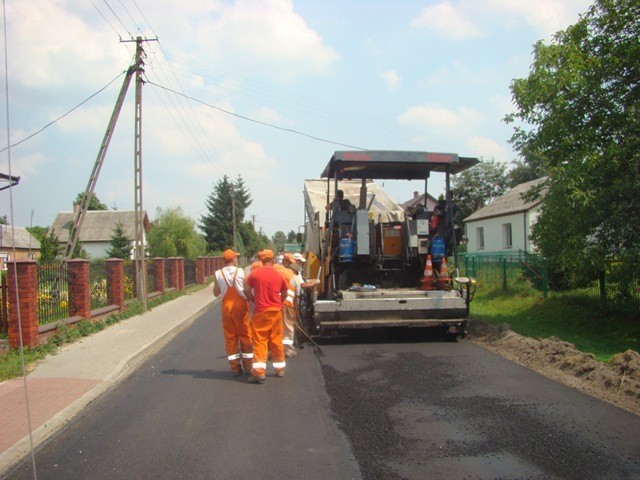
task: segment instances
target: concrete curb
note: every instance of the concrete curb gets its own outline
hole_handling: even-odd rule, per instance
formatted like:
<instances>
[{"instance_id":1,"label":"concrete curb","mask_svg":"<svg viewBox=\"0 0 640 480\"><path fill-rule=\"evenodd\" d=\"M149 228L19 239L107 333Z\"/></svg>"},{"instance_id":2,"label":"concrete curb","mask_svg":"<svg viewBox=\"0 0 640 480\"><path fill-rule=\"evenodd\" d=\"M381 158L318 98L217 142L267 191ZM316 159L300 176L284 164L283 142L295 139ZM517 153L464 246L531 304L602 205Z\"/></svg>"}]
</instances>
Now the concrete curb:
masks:
<instances>
[{"instance_id":1,"label":"concrete curb","mask_svg":"<svg viewBox=\"0 0 640 480\"><path fill-rule=\"evenodd\" d=\"M107 391L127 378L137 366L164 346L193 323L204 313L214 307L219 302L219 298L214 297L213 301L202 307L172 328L160 334L119 363L105 379L51 418L31 433L34 449L72 420L80 411ZM31 453L31 442L29 434L0 455L0 478Z\"/></svg>"}]
</instances>

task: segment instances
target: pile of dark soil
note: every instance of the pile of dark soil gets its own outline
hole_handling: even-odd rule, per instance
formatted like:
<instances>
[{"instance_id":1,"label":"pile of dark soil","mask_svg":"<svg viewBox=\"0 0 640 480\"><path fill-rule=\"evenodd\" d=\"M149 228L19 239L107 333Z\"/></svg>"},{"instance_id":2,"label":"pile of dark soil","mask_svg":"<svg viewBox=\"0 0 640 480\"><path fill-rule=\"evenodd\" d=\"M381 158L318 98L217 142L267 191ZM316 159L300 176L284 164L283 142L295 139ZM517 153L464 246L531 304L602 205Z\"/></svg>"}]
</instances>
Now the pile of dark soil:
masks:
<instances>
[{"instance_id":1,"label":"pile of dark soil","mask_svg":"<svg viewBox=\"0 0 640 480\"><path fill-rule=\"evenodd\" d=\"M593 355L579 351L573 344L555 338L537 339L522 336L512 331L508 324L496 325L474 319L469 322L469 332L468 339L517 363L559 382L617 406L640 416L640 354L632 350L617 354L607 363L596 361Z\"/></svg>"}]
</instances>

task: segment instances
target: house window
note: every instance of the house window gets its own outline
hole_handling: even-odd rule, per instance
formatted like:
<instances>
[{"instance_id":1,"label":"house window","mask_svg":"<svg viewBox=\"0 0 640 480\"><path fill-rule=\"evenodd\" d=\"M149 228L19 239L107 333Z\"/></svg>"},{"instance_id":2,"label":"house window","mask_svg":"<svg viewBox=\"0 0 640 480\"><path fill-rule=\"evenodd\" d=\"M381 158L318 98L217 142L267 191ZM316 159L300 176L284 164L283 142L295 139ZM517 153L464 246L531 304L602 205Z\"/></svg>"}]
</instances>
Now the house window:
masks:
<instances>
[{"instance_id":1,"label":"house window","mask_svg":"<svg viewBox=\"0 0 640 480\"><path fill-rule=\"evenodd\" d=\"M507 249L511 249L513 247L512 240L512 227L511 223L507 223L502 225L503 239L503 248Z\"/></svg>"},{"instance_id":2,"label":"house window","mask_svg":"<svg viewBox=\"0 0 640 480\"><path fill-rule=\"evenodd\" d=\"M7 267L6 262L10 261L10 255L7 253L0 253L0 269L5 270L7 270Z\"/></svg>"},{"instance_id":3,"label":"house window","mask_svg":"<svg viewBox=\"0 0 640 480\"><path fill-rule=\"evenodd\" d=\"M485 245L484 244L484 227L480 227L476 229L477 245L477 249L479 250L483 250Z\"/></svg>"}]
</instances>

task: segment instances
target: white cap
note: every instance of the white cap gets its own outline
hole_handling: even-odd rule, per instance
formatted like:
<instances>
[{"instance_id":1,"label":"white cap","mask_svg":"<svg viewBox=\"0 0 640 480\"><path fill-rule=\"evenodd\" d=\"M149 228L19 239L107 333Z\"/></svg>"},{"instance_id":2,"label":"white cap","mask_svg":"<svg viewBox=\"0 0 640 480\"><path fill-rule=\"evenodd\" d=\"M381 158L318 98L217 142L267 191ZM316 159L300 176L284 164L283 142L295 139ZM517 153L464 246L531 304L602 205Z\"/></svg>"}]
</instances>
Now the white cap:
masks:
<instances>
[{"instance_id":1,"label":"white cap","mask_svg":"<svg viewBox=\"0 0 640 480\"><path fill-rule=\"evenodd\" d=\"M298 253L294 253L293 258L297 261L306 262L306 260L302 254Z\"/></svg>"}]
</instances>

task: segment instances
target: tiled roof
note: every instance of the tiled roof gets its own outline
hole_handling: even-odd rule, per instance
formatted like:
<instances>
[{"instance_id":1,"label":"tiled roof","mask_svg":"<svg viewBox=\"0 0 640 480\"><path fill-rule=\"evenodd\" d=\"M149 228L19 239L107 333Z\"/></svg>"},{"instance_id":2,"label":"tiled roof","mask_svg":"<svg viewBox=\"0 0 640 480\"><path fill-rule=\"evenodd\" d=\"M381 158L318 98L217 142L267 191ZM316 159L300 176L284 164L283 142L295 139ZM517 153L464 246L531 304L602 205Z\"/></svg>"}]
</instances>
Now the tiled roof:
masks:
<instances>
[{"instance_id":1,"label":"tiled roof","mask_svg":"<svg viewBox=\"0 0 640 480\"><path fill-rule=\"evenodd\" d=\"M133 241L135 237L135 211L99 210L101 211L87 211L82 226L79 236L80 242L99 242L110 241L117 223L121 223L125 236ZM57 215L51 227L58 238L63 243L68 241L69 231L76 215L72 212L60 212ZM149 232L149 221L146 212L143 213L145 231Z\"/></svg>"},{"instance_id":2,"label":"tiled roof","mask_svg":"<svg viewBox=\"0 0 640 480\"><path fill-rule=\"evenodd\" d=\"M13 227L9 225L1 225L2 231L0 245L5 251L10 248L29 249L40 250L40 242L23 227Z\"/></svg>"},{"instance_id":3,"label":"tiled roof","mask_svg":"<svg viewBox=\"0 0 640 480\"><path fill-rule=\"evenodd\" d=\"M547 176L538 179L518 185L503 195L497 198L488 205L478 210L464 219L464 223L489 218L497 217L527 211L541 203L541 198L534 201L525 201L521 196L526 193L533 187L537 186L547 180ZM547 190L542 190L543 198Z\"/></svg>"}]
</instances>

